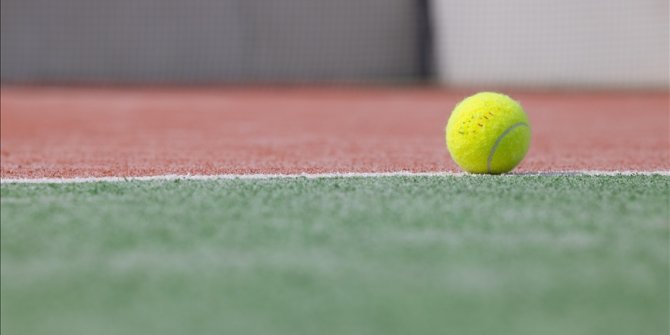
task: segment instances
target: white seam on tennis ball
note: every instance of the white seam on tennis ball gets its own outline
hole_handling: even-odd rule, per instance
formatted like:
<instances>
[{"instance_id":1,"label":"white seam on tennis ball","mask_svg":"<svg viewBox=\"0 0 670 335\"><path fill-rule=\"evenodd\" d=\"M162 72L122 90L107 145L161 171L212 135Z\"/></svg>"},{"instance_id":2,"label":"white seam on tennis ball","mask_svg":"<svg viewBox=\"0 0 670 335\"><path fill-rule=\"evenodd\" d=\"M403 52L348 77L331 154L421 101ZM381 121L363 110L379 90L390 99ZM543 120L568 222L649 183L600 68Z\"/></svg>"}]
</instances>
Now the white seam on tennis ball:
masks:
<instances>
[{"instance_id":1,"label":"white seam on tennis ball","mask_svg":"<svg viewBox=\"0 0 670 335\"><path fill-rule=\"evenodd\" d=\"M518 127L523 126L529 127L527 123L523 122L519 122L512 125L505 130L496 140L496 141L491 149L490 153L487 160L487 172L491 174L491 165L493 157L497 148L501 142L504 137L513 130Z\"/></svg>"}]
</instances>

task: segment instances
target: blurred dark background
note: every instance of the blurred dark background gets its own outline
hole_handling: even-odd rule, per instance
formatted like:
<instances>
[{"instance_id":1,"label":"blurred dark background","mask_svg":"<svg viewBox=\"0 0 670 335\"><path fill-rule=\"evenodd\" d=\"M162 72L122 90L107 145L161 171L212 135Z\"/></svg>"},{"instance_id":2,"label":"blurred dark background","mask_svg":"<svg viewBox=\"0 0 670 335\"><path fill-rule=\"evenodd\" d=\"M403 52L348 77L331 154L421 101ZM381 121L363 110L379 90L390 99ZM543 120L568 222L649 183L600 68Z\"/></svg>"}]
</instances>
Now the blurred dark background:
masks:
<instances>
[{"instance_id":1,"label":"blurred dark background","mask_svg":"<svg viewBox=\"0 0 670 335\"><path fill-rule=\"evenodd\" d=\"M664 89L668 87L668 2L664 0L567 0L563 1L531 0L494 1L420 0L104 0L2 0L1 11L1 68L3 84L139 83L156 84L337 83L436 83L454 86L485 86Z\"/></svg>"}]
</instances>

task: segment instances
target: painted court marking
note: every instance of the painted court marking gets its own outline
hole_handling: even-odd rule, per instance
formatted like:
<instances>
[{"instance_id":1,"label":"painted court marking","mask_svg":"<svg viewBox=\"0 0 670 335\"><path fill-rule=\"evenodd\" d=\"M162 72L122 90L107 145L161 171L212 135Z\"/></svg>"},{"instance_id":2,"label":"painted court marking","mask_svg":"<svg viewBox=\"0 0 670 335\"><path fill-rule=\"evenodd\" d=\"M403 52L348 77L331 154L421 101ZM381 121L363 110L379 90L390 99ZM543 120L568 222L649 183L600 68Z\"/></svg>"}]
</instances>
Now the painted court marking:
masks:
<instances>
[{"instance_id":1,"label":"painted court marking","mask_svg":"<svg viewBox=\"0 0 670 335\"><path fill-rule=\"evenodd\" d=\"M239 179L248 180L291 179L303 178L310 179L349 178L405 177L475 177L483 176L459 172L420 172L398 171L392 172L346 173L318 173L312 174L308 173L296 174L229 174L207 175L179 175L175 174L147 176L121 177L123 176L101 177L46 178L8 178L0 179L0 184L61 184L76 183L109 182L152 181L197 180L235 180ZM670 176L670 171L612 171L590 170L579 170L575 171L557 171L535 172L530 173L524 172L499 175L501 177L534 176L540 177L547 176L633 176L638 175L649 176L653 175Z\"/></svg>"}]
</instances>

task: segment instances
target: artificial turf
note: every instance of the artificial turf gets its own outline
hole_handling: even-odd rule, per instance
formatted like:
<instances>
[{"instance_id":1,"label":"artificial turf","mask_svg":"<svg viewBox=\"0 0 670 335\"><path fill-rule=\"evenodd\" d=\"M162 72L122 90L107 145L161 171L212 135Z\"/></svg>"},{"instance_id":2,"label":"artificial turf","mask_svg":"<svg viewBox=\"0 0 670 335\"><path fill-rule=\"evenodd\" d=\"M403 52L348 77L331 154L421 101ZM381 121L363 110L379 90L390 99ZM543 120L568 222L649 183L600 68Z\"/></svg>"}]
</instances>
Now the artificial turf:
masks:
<instances>
[{"instance_id":1,"label":"artificial turf","mask_svg":"<svg viewBox=\"0 0 670 335\"><path fill-rule=\"evenodd\" d=\"M3 184L1 198L1 334L534 334L668 334L669 263L668 254L670 176L468 176L464 177L409 177L137 182L66 184Z\"/></svg>"}]
</instances>

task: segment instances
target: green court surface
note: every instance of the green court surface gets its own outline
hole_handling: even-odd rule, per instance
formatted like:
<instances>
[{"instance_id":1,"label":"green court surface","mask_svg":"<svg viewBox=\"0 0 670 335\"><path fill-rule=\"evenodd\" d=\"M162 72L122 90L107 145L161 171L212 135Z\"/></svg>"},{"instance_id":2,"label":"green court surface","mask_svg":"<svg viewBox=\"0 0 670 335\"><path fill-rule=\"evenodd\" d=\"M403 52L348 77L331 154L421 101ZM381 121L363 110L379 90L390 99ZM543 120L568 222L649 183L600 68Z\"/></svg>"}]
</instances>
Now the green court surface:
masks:
<instances>
[{"instance_id":1,"label":"green court surface","mask_svg":"<svg viewBox=\"0 0 670 335\"><path fill-rule=\"evenodd\" d=\"M407 177L186 181L166 181L66 184L3 184L1 215L1 298L2 334L533 334L668 334L670 176L521 176Z\"/></svg>"}]
</instances>

